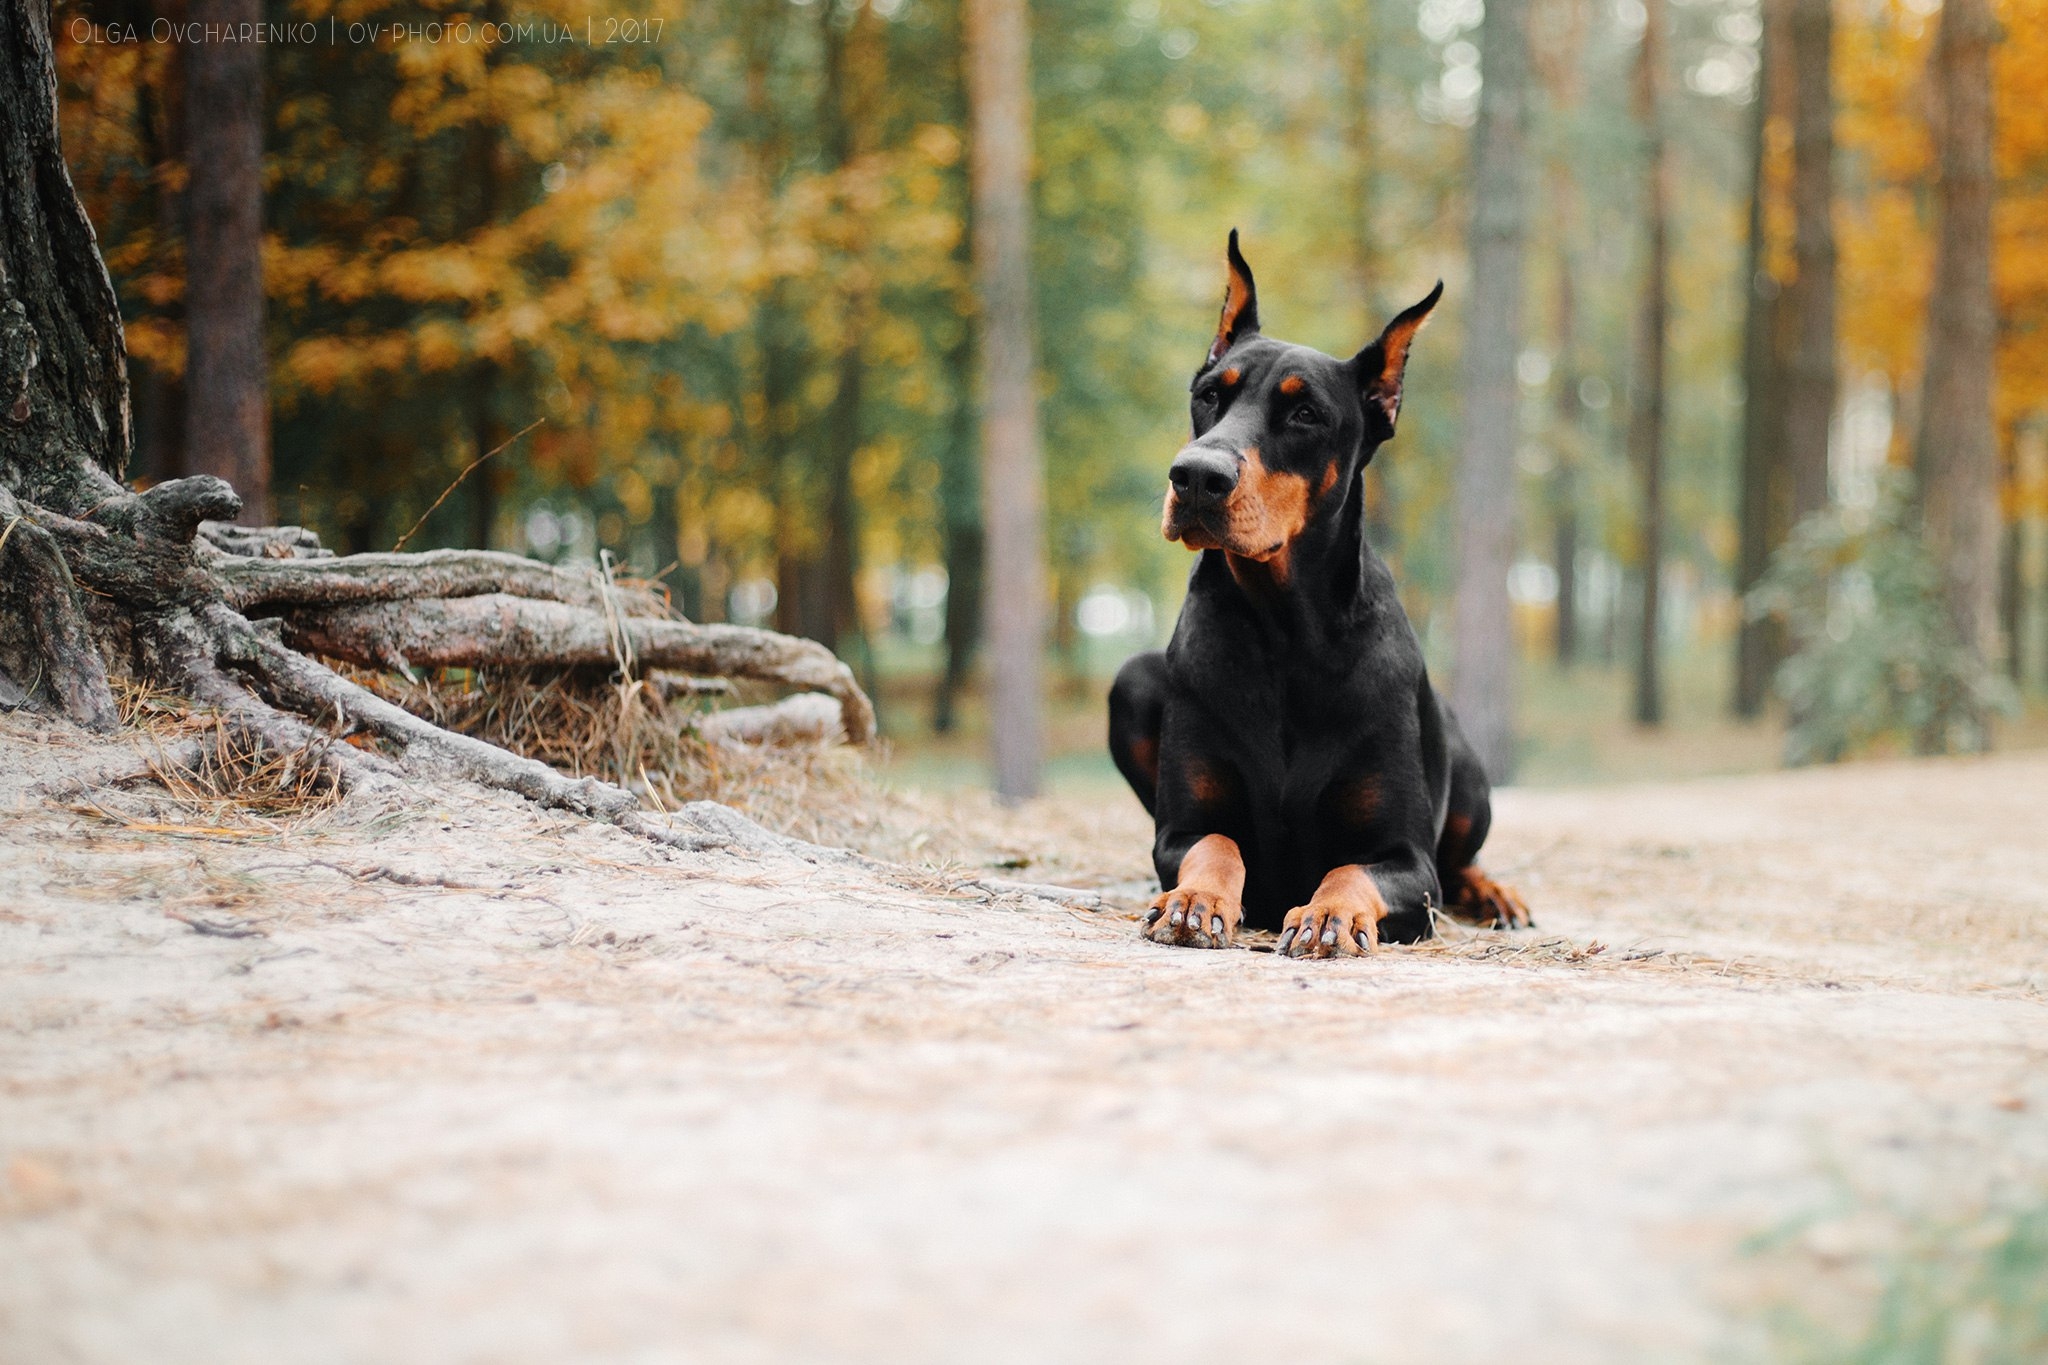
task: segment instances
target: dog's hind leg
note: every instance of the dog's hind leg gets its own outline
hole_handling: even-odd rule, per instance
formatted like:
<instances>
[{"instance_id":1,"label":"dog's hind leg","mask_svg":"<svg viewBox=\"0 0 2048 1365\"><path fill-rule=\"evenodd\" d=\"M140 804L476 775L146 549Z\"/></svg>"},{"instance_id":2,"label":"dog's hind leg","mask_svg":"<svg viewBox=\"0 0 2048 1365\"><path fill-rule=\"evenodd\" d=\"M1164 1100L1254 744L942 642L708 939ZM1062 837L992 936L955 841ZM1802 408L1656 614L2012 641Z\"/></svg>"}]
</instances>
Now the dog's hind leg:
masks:
<instances>
[{"instance_id":1,"label":"dog's hind leg","mask_svg":"<svg viewBox=\"0 0 2048 1365\"><path fill-rule=\"evenodd\" d=\"M1148 813L1154 813L1159 770L1160 740L1167 695L1167 663L1162 650L1135 654L1121 667L1109 693L1109 749L1115 765L1129 783Z\"/></svg>"},{"instance_id":2,"label":"dog's hind leg","mask_svg":"<svg viewBox=\"0 0 2048 1365\"><path fill-rule=\"evenodd\" d=\"M1437 871L1449 914L1499 928L1525 927L1534 924L1526 905L1516 892L1481 872L1475 861L1490 829L1490 789L1482 763L1463 736L1448 705L1442 707L1450 750L1449 795L1445 822L1436 851Z\"/></svg>"}]
</instances>

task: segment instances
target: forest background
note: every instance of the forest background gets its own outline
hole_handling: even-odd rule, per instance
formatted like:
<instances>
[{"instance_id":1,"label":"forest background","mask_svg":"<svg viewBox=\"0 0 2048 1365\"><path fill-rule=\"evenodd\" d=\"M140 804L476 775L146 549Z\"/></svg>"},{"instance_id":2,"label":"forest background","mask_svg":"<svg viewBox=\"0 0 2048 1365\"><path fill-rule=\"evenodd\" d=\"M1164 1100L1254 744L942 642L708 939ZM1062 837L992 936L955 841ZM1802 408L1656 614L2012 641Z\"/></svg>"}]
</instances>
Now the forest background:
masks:
<instances>
[{"instance_id":1,"label":"forest background","mask_svg":"<svg viewBox=\"0 0 2048 1365\"><path fill-rule=\"evenodd\" d=\"M1414 352L1399 435L1368 472L1367 512L1440 680L1473 712L1495 770L1535 781L1731 770L1894 747L1938 749L2048 737L2048 109L2028 80L2048 62L2045 0L1493 0L1033 0L1029 7L1030 291L1042 473L1046 752L1053 781L1110 782L1100 696L1118 662L1171 629L1188 557L1157 534L1166 463L1186 435L1186 385L1215 325L1227 230L1240 229L1272 332L1345 356L1442 277L1449 300ZM1023 575L989 553L982 474L1013 457L983 425L980 341L991 318L970 175L979 128L972 25L951 0L190 0L59 0L55 8L65 149L122 299L135 389L137 479L228 472L260 520L303 523L344 551L467 546L621 564L664 582L691 619L770 624L839 649L875 694L898 772L923 781L977 780L986 731L983 594ZM216 23L255 23L256 43L208 41ZM1886 476L1917 470L1928 497Z\"/></svg>"}]
</instances>

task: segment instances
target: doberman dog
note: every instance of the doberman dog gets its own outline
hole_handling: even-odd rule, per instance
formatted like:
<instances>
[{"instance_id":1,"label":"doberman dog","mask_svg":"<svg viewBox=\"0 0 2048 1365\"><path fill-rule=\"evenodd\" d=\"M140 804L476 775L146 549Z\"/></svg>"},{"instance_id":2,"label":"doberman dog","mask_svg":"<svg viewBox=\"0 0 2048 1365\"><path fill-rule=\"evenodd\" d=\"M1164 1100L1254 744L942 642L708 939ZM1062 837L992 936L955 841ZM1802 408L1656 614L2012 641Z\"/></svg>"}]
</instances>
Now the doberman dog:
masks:
<instances>
[{"instance_id":1,"label":"doberman dog","mask_svg":"<svg viewBox=\"0 0 2048 1365\"><path fill-rule=\"evenodd\" d=\"M1218 331L1191 385L1192 438L1170 465L1162 533L1199 553L1169 647L1133 656L1119 672L1108 700L1111 757L1155 820L1154 864L1162 887L1140 929L1156 943L1218 948L1234 945L1240 926L1280 930L1278 951L1294 957L1348 955L1431 936L1435 909L1505 928L1530 923L1523 900L1473 865L1490 825L1489 787L1482 766L1432 682L1389 571L1364 537L1364 467L1394 434L1409 346L1442 295L1442 282L1348 361L1260 335L1255 282L1232 230L1227 251L1228 281Z\"/></svg>"}]
</instances>

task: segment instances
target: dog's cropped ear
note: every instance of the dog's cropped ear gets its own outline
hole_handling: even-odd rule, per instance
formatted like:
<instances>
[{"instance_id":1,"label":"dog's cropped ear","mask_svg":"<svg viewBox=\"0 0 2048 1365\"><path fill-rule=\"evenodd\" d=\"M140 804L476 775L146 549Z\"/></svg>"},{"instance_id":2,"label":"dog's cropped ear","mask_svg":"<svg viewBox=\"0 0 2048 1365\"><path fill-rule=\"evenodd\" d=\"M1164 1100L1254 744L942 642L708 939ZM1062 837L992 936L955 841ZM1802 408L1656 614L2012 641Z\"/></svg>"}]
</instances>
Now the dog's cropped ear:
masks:
<instances>
[{"instance_id":1,"label":"dog's cropped ear","mask_svg":"<svg viewBox=\"0 0 2048 1365\"><path fill-rule=\"evenodd\" d=\"M1217 332L1208 352L1204 367L1212 365L1240 338L1259 332L1259 324L1255 282L1250 268L1240 253L1237 230L1233 228L1229 235L1227 251L1228 279Z\"/></svg>"},{"instance_id":2,"label":"dog's cropped ear","mask_svg":"<svg viewBox=\"0 0 2048 1365\"><path fill-rule=\"evenodd\" d=\"M1382 442L1393 435L1401 401L1404 374L1411 343L1444 293L1440 280L1427 297L1399 314L1387 325L1380 337L1360 351L1350 362L1357 374L1372 435Z\"/></svg>"}]
</instances>

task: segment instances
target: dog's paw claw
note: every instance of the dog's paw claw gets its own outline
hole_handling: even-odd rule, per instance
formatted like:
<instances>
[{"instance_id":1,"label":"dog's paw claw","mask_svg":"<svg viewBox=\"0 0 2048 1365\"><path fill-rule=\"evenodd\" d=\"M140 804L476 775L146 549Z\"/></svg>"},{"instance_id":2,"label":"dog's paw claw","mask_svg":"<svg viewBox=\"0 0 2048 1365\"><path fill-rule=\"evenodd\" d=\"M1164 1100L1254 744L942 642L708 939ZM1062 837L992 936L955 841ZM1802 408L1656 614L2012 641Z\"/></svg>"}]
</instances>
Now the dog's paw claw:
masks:
<instances>
[{"instance_id":1,"label":"dog's paw claw","mask_svg":"<svg viewBox=\"0 0 2048 1365\"><path fill-rule=\"evenodd\" d=\"M1241 919L1241 906L1218 893L1196 889L1187 889L1161 893L1140 923L1141 936L1160 944L1206 948L1235 947L1237 930Z\"/></svg>"},{"instance_id":2,"label":"dog's paw claw","mask_svg":"<svg viewBox=\"0 0 2048 1365\"><path fill-rule=\"evenodd\" d=\"M1339 904L1318 904L1313 902L1290 911L1283 922L1282 934L1276 949L1279 955L1299 958L1366 955L1374 951L1378 945L1377 918L1370 908Z\"/></svg>"},{"instance_id":3,"label":"dog's paw claw","mask_svg":"<svg viewBox=\"0 0 2048 1365\"><path fill-rule=\"evenodd\" d=\"M1494 929L1513 929L1533 927L1534 921L1525 902L1513 889L1493 879L1475 867L1467 867L1461 871L1457 898L1449 908L1457 916Z\"/></svg>"}]
</instances>

